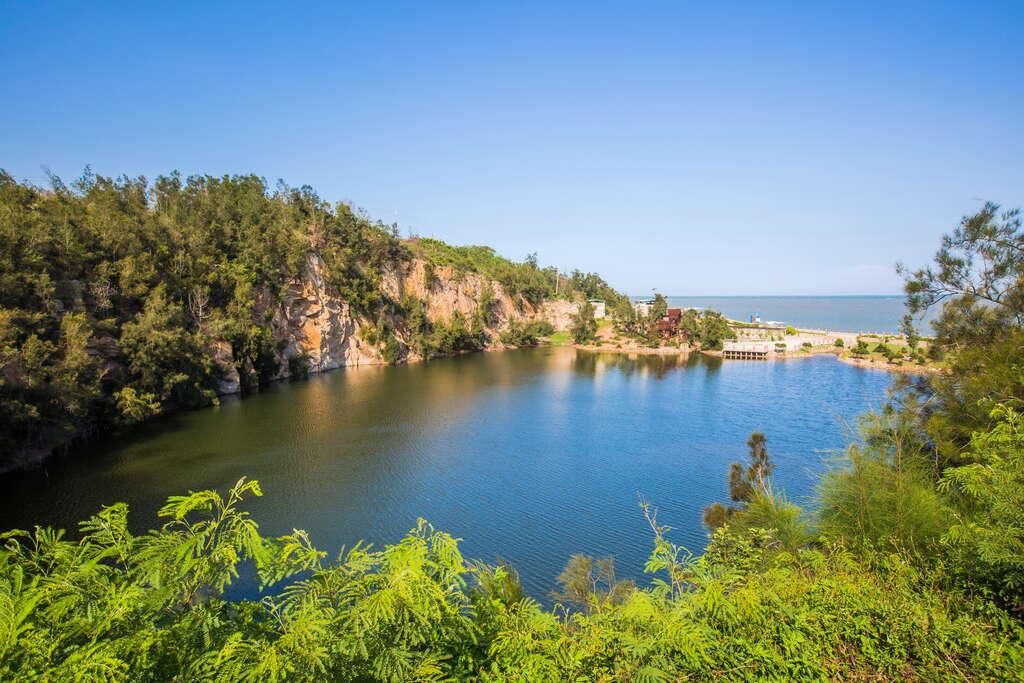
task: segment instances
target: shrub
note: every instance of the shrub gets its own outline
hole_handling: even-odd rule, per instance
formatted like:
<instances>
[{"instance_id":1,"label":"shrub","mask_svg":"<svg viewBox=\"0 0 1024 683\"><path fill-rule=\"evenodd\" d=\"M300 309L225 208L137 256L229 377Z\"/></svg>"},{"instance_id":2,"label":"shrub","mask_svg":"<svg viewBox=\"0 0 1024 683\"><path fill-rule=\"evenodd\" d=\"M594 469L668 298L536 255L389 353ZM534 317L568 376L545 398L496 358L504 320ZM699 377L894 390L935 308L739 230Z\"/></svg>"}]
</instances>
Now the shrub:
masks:
<instances>
[{"instance_id":1,"label":"shrub","mask_svg":"<svg viewBox=\"0 0 1024 683\"><path fill-rule=\"evenodd\" d=\"M537 346L539 338L549 336L555 332L553 327L548 321L538 321L524 324L514 320L509 322L508 327L499 336L502 343L511 346L523 347L528 346Z\"/></svg>"},{"instance_id":2,"label":"shrub","mask_svg":"<svg viewBox=\"0 0 1024 683\"><path fill-rule=\"evenodd\" d=\"M847 450L843 467L826 473L819 485L821 531L828 537L841 540L848 547L898 550L922 557L933 557L939 549L939 542L950 524L950 510L937 493L928 474L926 455L912 424L899 414L883 413L866 415L861 424L863 443L851 445Z\"/></svg>"},{"instance_id":3,"label":"shrub","mask_svg":"<svg viewBox=\"0 0 1024 683\"><path fill-rule=\"evenodd\" d=\"M310 360L308 355L304 354L298 354L288 358L288 363L289 377L293 379L304 379L309 376L310 368Z\"/></svg>"},{"instance_id":4,"label":"shrub","mask_svg":"<svg viewBox=\"0 0 1024 683\"><path fill-rule=\"evenodd\" d=\"M954 551L955 569L966 583L982 586L996 596L1003 606L1020 614L1024 609L1024 470L1024 417L1012 408L1000 405L991 413L997 424L989 431L975 433L969 446L971 464L946 469L939 486L941 490L956 494L963 503L955 515L955 520L942 540Z\"/></svg>"},{"instance_id":5,"label":"shrub","mask_svg":"<svg viewBox=\"0 0 1024 683\"><path fill-rule=\"evenodd\" d=\"M646 570L655 576L652 586L642 589L616 575L614 561L572 556L559 578L558 606L549 610L525 595L513 568L466 561L456 539L420 520L404 538L378 549L359 543L328 560L303 530L267 538L242 505L262 492L256 482L241 480L225 495L210 490L172 497L158 513L163 526L140 536L133 534L124 502L106 507L80 525L81 539L71 540L51 529L6 533L0 553L0 605L5 606L5 639L0 644L0 677L4 680L204 680L235 681L406 680L645 681L742 679L759 680L941 680L1010 680L1018 677L1024 654L1021 626L1006 613L975 598L941 590L899 555L854 554L840 547L800 548L798 531L785 541L777 528L795 529L791 507L756 497L748 509L750 528L724 527L715 532L705 554L698 559L670 541L648 506L654 542ZM232 599L228 591L242 566L248 566L264 592L259 600Z\"/></svg>"},{"instance_id":6,"label":"shrub","mask_svg":"<svg viewBox=\"0 0 1024 683\"><path fill-rule=\"evenodd\" d=\"M578 312L574 315L571 323L570 332L575 343L580 344L584 344L594 339L597 329L597 325L594 315L594 306L587 301L583 301L580 305Z\"/></svg>"}]
</instances>

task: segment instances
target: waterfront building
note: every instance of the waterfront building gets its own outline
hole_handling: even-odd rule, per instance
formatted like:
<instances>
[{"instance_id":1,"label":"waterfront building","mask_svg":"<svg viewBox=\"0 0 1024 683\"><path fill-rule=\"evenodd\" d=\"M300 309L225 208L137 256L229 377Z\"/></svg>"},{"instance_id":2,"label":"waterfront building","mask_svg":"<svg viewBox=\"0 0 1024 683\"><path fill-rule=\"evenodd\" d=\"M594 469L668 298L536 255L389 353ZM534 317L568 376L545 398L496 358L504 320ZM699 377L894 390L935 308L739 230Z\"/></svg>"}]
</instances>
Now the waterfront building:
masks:
<instances>
[{"instance_id":1,"label":"waterfront building","mask_svg":"<svg viewBox=\"0 0 1024 683\"><path fill-rule=\"evenodd\" d=\"M773 349L772 343L768 342L734 341L725 341L723 348L723 357L729 359L760 360L766 360Z\"/></svg>"},{"instance_id":2,"label":"waterfront building","mask_svg":"<svg viewBox=\"0 0 1024 683\"><path fill-rule=\"evenodd\" d=\"M678 335L681 320L682 308L668 308L665 315L656 323L656 328L659 334L662 338L669 339Z\"/></svg>"}]
</instances>

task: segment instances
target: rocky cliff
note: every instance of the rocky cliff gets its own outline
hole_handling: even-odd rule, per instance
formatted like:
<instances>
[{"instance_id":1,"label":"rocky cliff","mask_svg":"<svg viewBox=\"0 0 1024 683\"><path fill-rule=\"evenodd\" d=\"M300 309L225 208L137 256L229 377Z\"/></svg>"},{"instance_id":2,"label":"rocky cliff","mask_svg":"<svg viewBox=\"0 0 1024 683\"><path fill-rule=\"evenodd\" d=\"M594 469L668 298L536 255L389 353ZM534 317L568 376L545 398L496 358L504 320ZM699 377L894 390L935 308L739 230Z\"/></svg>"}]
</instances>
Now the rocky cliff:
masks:
<instances>
[{"instance_id":1,"label":"rocky cliff","mask_svg":"<svg viewBox=\"0 0 1024 683\"><path fill-rule=\"evenodd\" d=\"M279 368L278 378L288 378L295 369L288 359L301 358L304 362L303 371L317 373L341 367L384 363L383 345L366 341L363 329L375 327L375 322L357 313L326 280L324 263L318 255L311 253L307 255L303 276L287 284L278 297L264 296L263 307L271 315ZM461 271L448 267L429 267L424 259L414 258L395 265L382 276L381 288L394 302L412 296L424 303L428 320L433 324L444 324L458 312L466 321L473 317L486 290L492 291L494 303L485 329L489 348L501 348L499 334L513 322L548 321L558 330L567 329L571 317L578 309L578 303L566 300L546 301L537 307L520 296L507 293L501 284L475 273ZM241 385L229 344L220 343L211 350L214 361L225 373L220 388L222 394L238 393ZM399 313L389 319L400 348L399 363L423 360L410 346L409 331Z\"/></svg>"}]
</instances>

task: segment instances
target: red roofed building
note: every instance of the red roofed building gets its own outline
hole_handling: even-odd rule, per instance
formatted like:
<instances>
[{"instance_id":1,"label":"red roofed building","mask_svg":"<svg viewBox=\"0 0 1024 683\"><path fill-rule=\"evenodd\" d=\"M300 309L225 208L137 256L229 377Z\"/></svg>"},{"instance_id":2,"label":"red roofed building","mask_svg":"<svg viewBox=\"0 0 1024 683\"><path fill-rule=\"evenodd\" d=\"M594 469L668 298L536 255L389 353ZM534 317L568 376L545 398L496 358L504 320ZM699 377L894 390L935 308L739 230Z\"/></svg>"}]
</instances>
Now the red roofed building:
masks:
<instances>
[{"instance_id":1,"label":"red roofed building","mask_svg":"<svg viewBox=\"0 0 1024 683\"><path fill-rule=\"evenodd\" d=\"M662 338L669 339L678 335L682 312L682 308L667 308L665 316L660 319L656 324L656 328L659 334Z\"/></svg>"}]
</instances>

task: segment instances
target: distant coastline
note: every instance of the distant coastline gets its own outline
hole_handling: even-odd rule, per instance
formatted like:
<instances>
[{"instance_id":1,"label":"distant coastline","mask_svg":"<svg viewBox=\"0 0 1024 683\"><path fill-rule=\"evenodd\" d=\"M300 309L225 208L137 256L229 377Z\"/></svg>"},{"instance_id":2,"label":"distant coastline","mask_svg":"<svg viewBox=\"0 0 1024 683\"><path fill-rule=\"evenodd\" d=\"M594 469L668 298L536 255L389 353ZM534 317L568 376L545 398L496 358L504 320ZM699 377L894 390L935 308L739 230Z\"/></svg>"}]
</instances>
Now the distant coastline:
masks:
<instances>
[{"instance_id":1,"label":"distant coastline","mask_svg":"<svg viewBox=\"0 0 1024 683\"><path fill-rule=\"evenodd\" d=\"M747 321L755 314L763 321L775 321L798 328L847 331L859 333L894 334L899 333L901 320L905 312L903 294L885 294L881 295L837 295L825 296L803 295L755 296L730 296L716 295L702 296L676 295L666 296L670 307L684 307L711 308L734 320ZM916 322L919 329L924 335L930 332L930 315Z\"/></svg>"}]
</instances>

